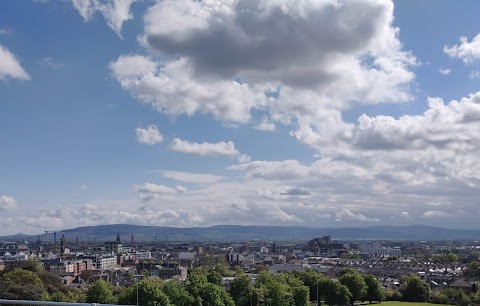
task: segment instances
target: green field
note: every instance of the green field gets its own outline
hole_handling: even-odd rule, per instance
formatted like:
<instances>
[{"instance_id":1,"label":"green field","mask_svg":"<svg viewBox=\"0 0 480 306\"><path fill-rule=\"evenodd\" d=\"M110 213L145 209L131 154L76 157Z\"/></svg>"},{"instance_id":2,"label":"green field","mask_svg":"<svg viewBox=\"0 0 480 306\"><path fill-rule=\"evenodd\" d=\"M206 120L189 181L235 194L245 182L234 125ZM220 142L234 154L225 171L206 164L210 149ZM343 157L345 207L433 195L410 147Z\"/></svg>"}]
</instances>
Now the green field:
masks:
<instances>
[{"instance_id":1,"label":"green field","mask_svg":"<svg viewBox=\"0 0 480 306\"><path fill-rule=\"evenodd\" d=\"M438 304L427 303L413 302L401 302L393 301L389 301L387 302L383 302L377 305L388 306L437 306L441 304Z\"/></svg>"}]
</instances>

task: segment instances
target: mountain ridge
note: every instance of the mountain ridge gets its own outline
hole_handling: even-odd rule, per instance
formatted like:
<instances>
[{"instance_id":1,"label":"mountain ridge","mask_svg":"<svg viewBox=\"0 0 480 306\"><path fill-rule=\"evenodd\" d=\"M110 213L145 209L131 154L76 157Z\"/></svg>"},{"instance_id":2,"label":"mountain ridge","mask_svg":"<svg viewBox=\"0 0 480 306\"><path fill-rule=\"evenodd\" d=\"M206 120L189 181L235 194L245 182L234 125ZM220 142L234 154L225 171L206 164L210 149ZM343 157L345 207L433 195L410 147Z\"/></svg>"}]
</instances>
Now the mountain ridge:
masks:
<instances>
[{"instance_id":1,"label":"mountain ridge","mask_svg":"<svg viewBox=\"0 0 480 306\"><path fill-rule=\"evenodd\" d=\"M153 241L154 239L170 241L214 241L269 240L282 240L286 241L301 240L308 240L318 237L329 235L335 240L476 240L480 239L480 230L456 229L448 229L418 224L417 225L401 226L377 225L362 227L349 227L341 228L288 226L236 225L219 225L208 227L182 227L160 226L149 226L129 224L109 224L101 225L85 226L57 231L57 240L63 235L67 238L83 240L99 240L103 241L114 240L118 233L124 241L130 240L130 235L134 235L135 241ZM33 241L37 239L37 235L21 235L22 239ZM42 240L53 240L53 233L39 235ZM17 235L1 236L0 239L15 238L21 238Z\"/></svg>"}]
</instances>

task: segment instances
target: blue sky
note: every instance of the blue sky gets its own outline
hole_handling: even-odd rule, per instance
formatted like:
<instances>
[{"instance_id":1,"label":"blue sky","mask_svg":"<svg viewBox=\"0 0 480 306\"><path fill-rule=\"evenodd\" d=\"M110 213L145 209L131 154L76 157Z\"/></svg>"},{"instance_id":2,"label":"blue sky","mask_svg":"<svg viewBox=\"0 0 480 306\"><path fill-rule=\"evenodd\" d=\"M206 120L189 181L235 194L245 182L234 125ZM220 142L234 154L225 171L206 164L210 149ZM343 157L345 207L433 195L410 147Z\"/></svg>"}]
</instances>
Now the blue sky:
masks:
<instances>
[{"instance_id":1,"label":"blue sky","mask_svg":"<svg viewBox=\"0 0 480 306\"><path fill-rule=\"evenodd\" d=\"M222 224L296 225L341 227L383 224L424 224L454 228L478 228L480 185L478 154L480 143L480 28L475 15L480 9L478 1L465 1L456 6L450 1L383 0L341 1L269 1L109 0L36 1L0 1L0 234L31 233L96 224L124 223L189 227Z\"/></svg>"}]
</instances>

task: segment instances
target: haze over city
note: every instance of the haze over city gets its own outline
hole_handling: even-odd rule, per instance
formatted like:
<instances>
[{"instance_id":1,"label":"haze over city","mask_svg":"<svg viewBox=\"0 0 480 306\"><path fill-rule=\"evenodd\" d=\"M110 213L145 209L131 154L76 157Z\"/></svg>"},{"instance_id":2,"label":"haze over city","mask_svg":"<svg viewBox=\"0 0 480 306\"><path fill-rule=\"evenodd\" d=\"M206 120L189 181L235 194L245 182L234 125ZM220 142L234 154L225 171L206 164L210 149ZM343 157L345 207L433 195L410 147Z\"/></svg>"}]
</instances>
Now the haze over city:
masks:
<instances>
[{"instance_id":1,"label":"haze over city","mask_svg":"<svg viewBox=\"0 0 480 306\"><path fill-rule=\"evenodd\" d=\"M480 30L478 1L462 1L461 5L446 0L276 1L160 0L62 1L35 0L31 1L0 1L0 235L21 233L33 234L88 225L123 223L188 227L225 224L330 227L424 224L449 228L479 229L480 205Z\"/></svg>"}]
</instances>

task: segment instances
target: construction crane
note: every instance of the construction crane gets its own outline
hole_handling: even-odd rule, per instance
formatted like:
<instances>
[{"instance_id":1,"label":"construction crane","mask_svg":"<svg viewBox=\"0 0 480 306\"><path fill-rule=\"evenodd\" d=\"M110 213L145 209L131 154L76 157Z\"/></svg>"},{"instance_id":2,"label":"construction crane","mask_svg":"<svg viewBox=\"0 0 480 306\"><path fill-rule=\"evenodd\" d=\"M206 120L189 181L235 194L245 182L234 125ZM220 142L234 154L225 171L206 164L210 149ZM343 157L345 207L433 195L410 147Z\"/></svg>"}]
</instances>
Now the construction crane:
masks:
<instances>
[{"instance_id":1,"label":"construction crane","mask_svg":"<svg viewBox=\"0 0 480 306\"><path fill-rule=\"evenodd\" d=\"M53 230L48 231L46 230L45 232L46 234L51 233L53 233L54 241L54 245L53 252L56 256L57 251L56 253L57 246L56 235L56 231L51 231Z\"/></svg>"}]
</instances>

